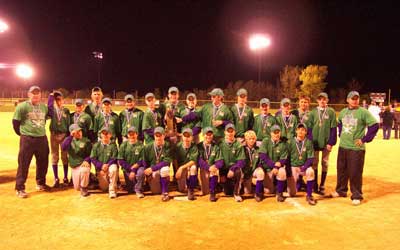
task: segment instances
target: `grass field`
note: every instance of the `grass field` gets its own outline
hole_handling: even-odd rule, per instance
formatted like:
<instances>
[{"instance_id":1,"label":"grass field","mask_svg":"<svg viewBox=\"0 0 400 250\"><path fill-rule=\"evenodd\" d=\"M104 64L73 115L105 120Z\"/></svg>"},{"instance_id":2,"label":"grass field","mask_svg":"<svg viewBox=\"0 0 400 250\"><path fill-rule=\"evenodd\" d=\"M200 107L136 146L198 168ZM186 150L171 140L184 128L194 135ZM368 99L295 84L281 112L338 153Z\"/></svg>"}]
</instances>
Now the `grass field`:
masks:
<instances>
[{"instance_id":1,"label":"grass field","mask_svg":"<svg viewBox=\"0 0 400 250\"><path fill-rule=\"evenodd\" d=\"M257 204L253 199L245 199L243 203L235 203L233 198L223 197L215 203L208 202L208 197L199 197L195 202L172 200L167 203L161 203L160 196L147 196L140 201L133 195L122 195L111 201L106 194L98 193L82 199L77 192L71 189L62 189L48 193L35 191L35 169L33 160L27 185L28 199L20 199L15 196L14 186L17 166L18 138L14 133L11 125L12 113L2 112L0 116L0 128L3 133L1 138L0 173L0 199L2 204L0 208L1 225L0 230L0 249L159 249L318 249L399 249L400 241L400 183L399 166L400 140L382 141L381 130L377 139L368 145L364 173L364 201L361 206L356 207L352 206L349 198L326 199L316 196L319 200L317 206L311 207L305 201L305 195L301 193L295 198L289 198L283 203L277 203L275 197L269 197ZM337 146L330 157L330 170L327 181L327 191L332 191L336 182L336 168ZM53 183L52 171L50 167L47 178L49 185Z\"/></svg>"}]
</instances>

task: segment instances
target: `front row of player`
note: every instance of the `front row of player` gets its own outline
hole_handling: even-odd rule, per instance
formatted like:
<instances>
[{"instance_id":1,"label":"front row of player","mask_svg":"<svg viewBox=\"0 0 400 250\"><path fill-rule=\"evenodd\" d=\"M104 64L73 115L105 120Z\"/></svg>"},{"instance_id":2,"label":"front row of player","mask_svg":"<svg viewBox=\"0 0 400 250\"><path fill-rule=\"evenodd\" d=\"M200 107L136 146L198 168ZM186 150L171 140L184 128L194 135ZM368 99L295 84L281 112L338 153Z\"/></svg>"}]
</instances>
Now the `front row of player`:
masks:
<instances>
[{"instance_id":1,"label":"front row of player","mask_svg":"<svg viewBox=\"0 0 400 250\"><path fill-rule=\"evenodd\" d=\"M315 205L316 201L312 195L314 183L314 172L311 166L314 158L312 142L306 138L307 129L304 124L298 124L296 131L297 136L287 141L282 141L280 127L275 125L271 129L270 137L264 138L259 148L256 144L256 134L252 131L246 131L244 147L235 139L235 128L232 123L225 126L225 137L218 144L214 141L212 128L203 128L204 141L197 145L193 142L192 130L188 128L182 131L182 140L173 149L165 137L164 129L160 126L154 129L154 142L144 145L138 140L138 133L134 127L130 127L128 131L128 139L121 144L118 151L116 144L111 142L111 132L106 128L101 128L101 140L92 146L89 139L83 137L81 128L76 124L72 124L69 129L71 135L65 139L61 148L68 153L69 164L72 168L72 175L74 188L81 192L81 196L89 196L88 187L91 164L95 167L100 189L105 192L109 191L109 198L117 198L118 165L122 168L124 175L127 189L129 193L135 192L138 198L144 198L143 187L147 180L152 194L162 194L162 201L169 201L168 188L170 177L170 164L176 159L177 167L174 171L178 186L178 191L183 192L187 191L189 200L195 200L194 189L199 178L202 195L210 194L210 201L215 202L218 183L222 186L225 195L233 196L236 202L242 202L241 189L246 195L251 193L255 184L255 200L259 202L264 199L264 193L276 194L278 202L283 202L286 198L282 195L286 188L290 196L295 196L300 187L304 175L306 179L306 200L311 205Z\"/></svg>"}]
</instances>

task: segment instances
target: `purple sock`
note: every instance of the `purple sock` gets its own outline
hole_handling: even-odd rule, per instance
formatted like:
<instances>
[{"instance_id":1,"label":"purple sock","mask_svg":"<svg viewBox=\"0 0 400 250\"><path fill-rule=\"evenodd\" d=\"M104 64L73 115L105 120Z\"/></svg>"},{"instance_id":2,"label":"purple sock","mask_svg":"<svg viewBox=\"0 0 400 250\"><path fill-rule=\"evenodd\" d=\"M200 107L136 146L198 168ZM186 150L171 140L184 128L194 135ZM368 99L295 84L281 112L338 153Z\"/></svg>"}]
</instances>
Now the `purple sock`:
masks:
<instances>
[{"instance_id":1,"label":"purple sock","mask_svg":"<svg viewBox=\"0 0 400 250\"><path fill-rule=\"evenodd\" d=\"M197 176L195 175L190 175L189 178L188 188L190 189L194 189L197 183Z\"/></svg>"},{"instance_id":2,"label":"purple sock","mask_svg":"<svg viewBox=\"0 0 400 250\"><path fill-rule=\"evenodd\" d=\"M310 181L307 181L307 196L311 196L313 191L314 181L314 180Z\"/></svg>"},{"instance_id":3,"label":"purple sock","mask_svg":"<svg viewBox=\"0 0 400 250\"><path fill-rule=\"evenodd\" d=\"M58 174L58 165L52 165L54 175L55 179L59 179Z\"/></svg>"},{"instance_id":4,"label":"purple sock","mask_svg":"<svg viewBox=\"0 0 400 250\"><path fill-rule=\"evenodd\" d=\"M301 181L299 178L296 184L296 188L298 192L299 191L301 187Z\"/></svg>"},{"instance_id":5,"label":"purple sock","mask_svg":"<svg viewBox=\"0 0 400 250\"><path fill-rule=\"evenodd\" d=\"M211 176L209 179L209 185L210 191L211 193L215 193L215 189L217 185L218 180L218 176Z\"/></svg>"},{"instance_id":6,"label":"purple sock","mask_svg":"<svg viewBox=\"0 0 400 250\"><path fill-rule=\"evenodd\" d=\"M328 172L325 171L321 172L321 179L320 186L324 186L327 175L327 173Z\"/></svg>"},{"instance_id":7,"label":"purple sock","mask_svg":"<svg viewBox=\"0 0 400 250\"><path fill-rule=\"evenodd\" d=\"M277 192L279 193L283 193L285 181L277 180Z\"/></svg>"},{"instance_id":8,"label":"purple sock","mask_svg":"<svg viewBox=\"0 0 400 250\"><path fill-rule=\"evenodd\" d=\"M160 180L161 184L161 188L162 194L167 193L168 193L168 189L169 177L161 177Z\"/></svg>"},{"instance_id":9,"label":"purple sock","mask_svg":"<svg viewBox=\"0 0 400 250\"><path fill-rule=\"evenodd\" d=\"M262 194L263 192L263 181L261 180L257 180L256 183L255 192L258 194Z\"/></svg>"},{"instance_id":10,"label":"purple sock","mask_svg":"<svg viewBox=\"0 0 400 250\"><path fill-rule=\"evenodd\" d=\"M63 165L64 177L64 179L68 179L68 164L64 164L66 165Z\"/></svg>"}]
</instances>

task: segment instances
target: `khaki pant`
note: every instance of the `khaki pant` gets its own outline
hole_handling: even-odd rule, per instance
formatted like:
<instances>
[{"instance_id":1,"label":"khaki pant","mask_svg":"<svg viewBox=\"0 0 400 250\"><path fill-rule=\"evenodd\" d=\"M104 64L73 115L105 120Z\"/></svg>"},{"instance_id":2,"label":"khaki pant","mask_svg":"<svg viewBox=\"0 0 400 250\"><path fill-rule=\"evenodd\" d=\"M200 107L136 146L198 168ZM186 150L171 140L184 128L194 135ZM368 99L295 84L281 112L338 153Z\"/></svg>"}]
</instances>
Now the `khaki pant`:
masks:
<instances>
[{"instance_id":1,"label":"khaki pant","mask_svg":"<svg viewBox=\"0 0 400 250\"><path fill-rule=\"evenodd\" d=\"M113 192L111 191L117 192L117 187L118 171L118 167L116 164L112 164L111 166L110 164L108 171L103 175L99 172L98 171L97 176L99 183L99 185L100 189L104 192L108 192L106 191Z\"/></svg>"},{"instance_id":2,"label":"khaki pant","mask_svg":"<svg viewBox=\"0 0 400 250\"><path fill-rule=\"evenodd\" d=\"M322 172L327 172L328 170L328 166L330 151L329 152L326 148L322 150L322 161L321 163L322 167ZM321 151L314 151L314 159L312 167L315 171L316 170L318 169L319 159L319 152L321 152Z\"/></svg>"},{"instance_id":3,"label":"khaki pant","mask_svg":"<svg viewBox=\"0 0 400 250\"><path fill-rule=\"evenodd\" d=\"M67 155L67 151L62 151L61 148L61 144L64 140L66 138L66 134L64 133L59 133L51 132L50 137L51 160L53 166L54 165L57 165L59 160L59 153L61 150L61 158L63 165L67 165L68 163Z\"/></svg>"},{"instance_id":4,"label":"khaki pant","mask_svg":"<svg viewBox=\"0 0 400 250\"><path fill-rule=\"evenodd\" d=\"M169 171L170 171L169 167L162 167L160 170L152 172L153 173L149 176L146 176L147 181L149 184L152 194L161 194L161 182L160 178L163 177L169 177Z\"/></svg>"},{"instance_id":5,"label":"khaki pant","mask_svg":"<svg viewBox=\"0 0 400 250\"><path fill-rule=\"evenodd\" d=\"M84 188L88 187L89 181L90 168L88 167L76 166L78 167L75 167L71 168L73 183L75 191L76 190L80 190L81 187Z\"/></svg>"}]
</instances>

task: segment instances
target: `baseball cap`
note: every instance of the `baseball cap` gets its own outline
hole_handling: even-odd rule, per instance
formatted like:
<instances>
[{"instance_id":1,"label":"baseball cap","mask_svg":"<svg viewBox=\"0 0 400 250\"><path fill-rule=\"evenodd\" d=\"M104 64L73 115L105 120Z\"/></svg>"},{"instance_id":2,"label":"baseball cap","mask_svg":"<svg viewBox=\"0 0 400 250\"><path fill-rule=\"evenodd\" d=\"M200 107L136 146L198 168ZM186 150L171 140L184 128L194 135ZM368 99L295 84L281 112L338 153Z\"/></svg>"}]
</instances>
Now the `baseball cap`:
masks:
<instances>
[{"instance_id":1,"label":"baseball cap","mask_svg":"<svg viewBox=\"0 0 400 250\"><path fill-rule=\"evenodd\" d=\"M83 129L77 124L75 122L73 125L72 123L69 127L69 132L72 133L74 131L78 131Z\"/></svg>"},{"instance_id":2,"label":"baseball cap","mask_svg":"<svg viewBox=\"0 0 400 250\"><path fill-rule=\"evenodd\" d=\"M58 91L53 91L53 95L55 99L56 98L63 97L63 96L62 92Z\"/></svg>"},{"instance_id":3,"label":"baseball cap","mask_svg":"<svg viewBox=\"0 0 400 250\"><path fill-rule=\"evenodd\" d=\"M222 90L223 89L218 88L214 88L211 92L207 93L211 96L218 96L216 95L220 96L224 96L224 94Z\"/></svg>"},{"instance_id":4,"label":"baseball cap","mask_svg":"<svg viewBox=\"0 0 400 250\"><path fill-rule=\"evenodd\" d=\"M31 86L28 91L30 93L31 93L36 90L40 91L41 90L40 87L39 87L35 85L33 86Z\"/></svg>"},{"instance_id":5,"label":"baseball cap","mask_svg":"<svg viewBox=\"0 0 400 250\"><path fill-rule=\"evenodd\" d=\"M76 99L75 101L75 105L78 106L83 105L84 101L83 103L83 99Z\"/></svg>"},{"instance_id":6,"label":"baseball cap","mask_svg":"<svg viewBox=\"0 0 400 250\"><path fill-rule=\"evenodd\" d=\"M103 133L104 132L111 133L111 131L108 127L105 127L101 128L100 132Z\"/></svg>"},{"instance_id":7,"label":"baseball cap","mask_svg":"<svg viewBox=\"0 0 400 250\"><path fill-rule=\"evenodd\" d=\"M280 126L276 125L273 125L270 130L271 131L273 132L278 130L281 131L281 130Z\"/></svg>"},{"instance_id":8,"label":"baseball cap","mask_svg":"<svg viewBox=\"0 0 400 250\"><path fill-rule=\"evenodd\" d=\"M108 103L112 104L111 99L106 97L107 98L103 98L102 103L108 102Z\"/></svg>"},{"instance_id":9,"label":"baseball cap","mask_svg":"<svg viewBox=\"0 0 400 250\"><path fill-rule=\"evenodd\" d=\"M350 91L347 96L347 99L352 98L355 96L359 96L358 97L360 96L358 92L356 91Z\"/></svg>"},{"instance_id":10,"label":"baseball cap","mask_svg":"<svg viewBox=\"0 0 400 250\"><path fill-rule=\"evenodd\" d=\"M318 94L317 98L322 97L326 98L327 100L328 98L328 94L324 92L322 92Z\"/></svg>"},{"instance_id":11,"label":"baseball cap","mask_svg":"<svg viewBox=\"0 0 400 250\"><path fill-rule=\"evenodd\" d=\"M267 98L262 98L260 101L260 105L265 104L270 105L270 100Z\"/></svg>"},{"instance_id":12,"label":"baseball cap","mask_svg":"<svg viewBox=\"0 0 400 250\"><path fill-rule=\"evenodd\" d=\"M189 93L186 98L187 100L191 97L195 99L197 99L196 95L193 93Z\"/></svg>"},{"instance_id":13,"label":"baseball cap","mask_svg":"<svg viewBox=\"0 0 400 250\"><path fill-rule=\"evenodd\" d=\"M165 132L164 128L160 127L156 127L154 130L154 134L158 133L162 134L166 133Z\"/></svg>"},{"instance_id":14,"label":"baseball cap","mask_svg":"<svg viewBox=\"0 0 400 250\"><path fill-rule=\"evenodd\" d=\"M207 134L208 132L212 132L213 134L213 128L209 127L205 127L204 129L203 127L203 134Z\"/></svg>"},{"instance_id":15,"label":"baseball cap","mask_svg":"<svg viewBox=\"0 0 400 250\"><path fill-rule=\"evenodd\" d=\"M134 99L133 95L129 94L127 94L124 98L125 102L126 101L130 99L133 101Z\"/></svg>"},{"instance_id":16,"label":"baseball cap","mask_svg":"<svg viewBox=\"0 0 400 250\"><path fill-rule=\"evenodd\" d=\"M185 133L189 133L191 137L193 134L192 129L188 128L184 128L186 129L183 129L182 134L183 136Z\"/></svg>"},{"instance_id":17,"label":"baseball cap","mask_svg":"<svg viewBox=\"0 0 400 250\"><path fill-rule=\"evenodd\" d=\"M300 123L296 126L296 130L298 128L305 128L307 131L307 127L306 124L302 123Z\"/></svg>"},{"instance_id":18,"label":"baseball cap","mask_svg":"<svg viewBox=\"0 0 400 250\"><path fill-rule=\"evenodd\" d=\"M237 91L236 95L238 96L242 95L246 95L247 96L248 94L247 90L243 88L241 88Z\"/></svg>"},{"instance_id":19,"label":"baseball cap","mask_svg":"<svg viewBox=\"0 0 400 250\"><path fill-rule=\"evenodd\" d=\"M286 104L286 103L290 104L291 102L289 98L283 98L281 101L281 105Z\"/></svg>"},{"instance_id":20,"label":"baseball cap","mask_svg":"<svg viewBox=\"0 0 400 250\"><path fill-rule=\"evenodd\" d=\"M96 86L97 87L93 87L91 91L93 92L91 93L96 92L102 92L102 89L100 87Z\"/></svg>"},{"instance_id":21,"label":"baseball cap","mask_svg":"<svg viewBox=\"0 0 400 250\"><path fill-rule=\"evenodd\" d=\"M177 87L173 86L168 89L168 93L177 92L178 94L179 91Z\"/></svg>"},{"instance_id":22,"label":"baseball cap","mask_svg":"<svg viewBox=\"0 0 400 250\"><path fill-rule=\"evenodd\" d=\"M154 94L150 92L145 95L145 99L150 98L148 97L152 97L155 98Z\"/></svg>"},{"instance_id":23,"label":"baseball cap","mask_svg":"<svg viewBox=\"0 0 400 250\"><path fill-rule=\"evenodd\" d=\"M233 128L231 129L235 130L235 128L234 124L230 123L225 126L225 130L226 132L229 128Z\"/></svg>"},{"instance_id":24,"label":"baseball cap","mask_svg":"<svg viewBox=\"0 0 400 250\"><path fill-rule=\"evenodd\" d=\"M127 131L128 133L131 132L136 132L137 134L137 130L134 126L130 126L132 127L129 127Z\"/></svg>"}]
</instances>

